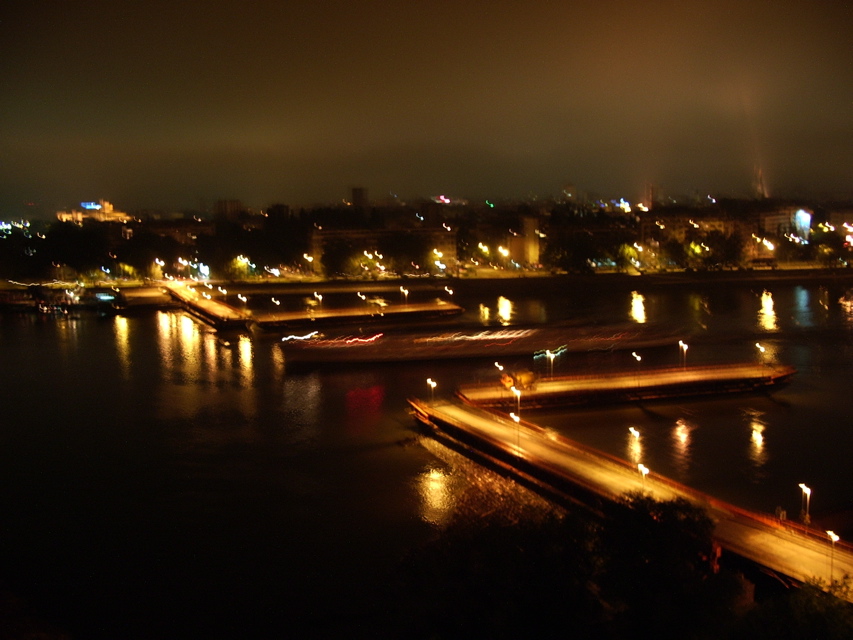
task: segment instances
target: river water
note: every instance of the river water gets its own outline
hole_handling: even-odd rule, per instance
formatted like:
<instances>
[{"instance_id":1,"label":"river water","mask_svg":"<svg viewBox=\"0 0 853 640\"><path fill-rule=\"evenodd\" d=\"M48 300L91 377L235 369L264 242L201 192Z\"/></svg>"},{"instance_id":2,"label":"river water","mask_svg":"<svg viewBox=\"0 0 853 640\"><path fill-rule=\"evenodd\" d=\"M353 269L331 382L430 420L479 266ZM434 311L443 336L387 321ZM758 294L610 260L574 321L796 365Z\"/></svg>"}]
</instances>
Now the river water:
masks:
<instances>
[{"instance_id":1,"label":"river water","mask_svg":"<svg viewBox=\"0 0 853 640\"><path fill-rule=\"evenodd\" d=\"M4 411L0 439L0 580L48 619L80 638L275 637L293 629L312 630L319 636L362 616L368 627L383 616L382 585L405 552L436 535L450 519L474 519L498 509L519 515L550 510L547 502L417 434L405 398L430 394L426 378L437 380L436 396L450 395L457 384L497 377L492 360L289 370L276 335L221 336L181 312L150 311L128 316L0 316L0 353ZM746 396L543 413L521 409L524 418L742 506L771 513L782 508L794 519L806 505L799 483L810 486L809 512L815 524L853 537L849 457L853 444L849 407L853 364L853 308L843 300L847 284L815 281L652 287L639 278L635 286L575 288L461 285L453 300L466 308L465 320L474 324L585 321L664 323L684 329L685 352L677 344L643 351L641 363L624 351L559 355L553 364L555 374L630 367L734 362L759 358L794 365L798 371L789 386L769 396ZM548 361L518 358L503 365L551 374ZM434 294L413 289L410 300Z\"/></svg>"}]
</instances>

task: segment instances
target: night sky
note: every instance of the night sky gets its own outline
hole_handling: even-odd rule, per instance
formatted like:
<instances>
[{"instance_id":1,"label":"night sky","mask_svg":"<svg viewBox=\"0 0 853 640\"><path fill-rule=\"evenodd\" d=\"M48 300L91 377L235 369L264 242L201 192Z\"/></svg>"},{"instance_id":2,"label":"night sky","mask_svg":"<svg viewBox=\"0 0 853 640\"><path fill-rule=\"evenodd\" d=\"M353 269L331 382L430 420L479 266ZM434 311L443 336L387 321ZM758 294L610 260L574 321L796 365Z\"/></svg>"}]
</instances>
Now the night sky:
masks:
<instances>
[{"instance_id":1,"label":"night sky","mask_svg":"<svg viewBox=\"0 0 853 640\"><path fill-rule=\"evenodd\" d=\"M104 198L123 210L196 208L229 197L258 208L278 201L296 206L342 200L354 186L364 186L376 201L394 193L403 199L442 194L474 199L557 195L567 183L588 192L637 200L649 182L669 193L749 194L756 166L761 166L771 195L793 194L848 196L853 192L853 3L791 0L659 1L358 1L145 1L3 0L0 17L0 219Z\"/></svg>"}]
</instances>

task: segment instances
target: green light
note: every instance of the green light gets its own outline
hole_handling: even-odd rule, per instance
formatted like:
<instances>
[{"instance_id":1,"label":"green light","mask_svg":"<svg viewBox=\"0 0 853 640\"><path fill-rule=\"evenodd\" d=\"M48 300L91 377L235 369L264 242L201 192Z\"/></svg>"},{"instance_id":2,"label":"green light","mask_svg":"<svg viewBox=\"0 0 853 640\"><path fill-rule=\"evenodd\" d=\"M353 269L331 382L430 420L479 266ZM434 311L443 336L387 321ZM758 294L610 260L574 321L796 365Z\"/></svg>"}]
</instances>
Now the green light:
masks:
<instances>
[{"instance_id":1,"label":"green light","mask_svg":"<svg viewBox=\"0 0 853 640\"><path fill-rule=\"evenodd\" d=\"M488 200L485 200L486 204L491 208L493 208L496 206Z\"/></svg>"}]
</instances>

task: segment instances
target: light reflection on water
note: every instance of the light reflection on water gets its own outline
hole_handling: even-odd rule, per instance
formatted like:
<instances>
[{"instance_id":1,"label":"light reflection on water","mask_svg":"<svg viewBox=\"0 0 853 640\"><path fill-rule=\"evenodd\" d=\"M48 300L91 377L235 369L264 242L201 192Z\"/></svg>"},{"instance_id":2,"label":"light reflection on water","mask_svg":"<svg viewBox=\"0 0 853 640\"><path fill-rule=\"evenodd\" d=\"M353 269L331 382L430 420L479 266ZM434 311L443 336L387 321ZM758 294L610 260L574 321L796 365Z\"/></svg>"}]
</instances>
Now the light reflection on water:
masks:
<instances>
[{"instance_id":1,"label":"light reflection on water","mask_svg":"<svg viewBox=\"0 0 853 640\"><path fill-rule=\"evenodd\" d=\"M421 437L418 442L443 465L428 465L417 477L416 485L420 500L420 517L426 523L441 528L455 521L474 522L488 515L498 514L502 519L509 520L535 519L554 513L562 513L562 509L512 479L499 474L428 437Z\"/></svg>"},{"instance_id":2,"label":"light reflection on water","mask_svg":"<svg viewBox=\"0 0 853 640\"><path fill-rule=\"evenodd\" d=\"M758 326L765 331L774 331L778 328L777 324L777 320L772 293L766 290L761 294L761 305L758 314Z\"/></svg>"},{"instance_id":3,"label":"light reflection on water","mask_svg":"<svg viewBox=\"0 0 853 640\"><path fill-rule=\"evenodd\" d=\"M631 301L630 316L632 320L638 323L646 323L647 319L645 305L645 297L636 291L631 291Z\"/></svg>"},{"instance_id":4,"label":"light reflection on water","mask_svg":"<svg viewBox=\"0 0 853 640\"><path fill-rule=\"evenodd\" d=\"M672 441L674 453L674 463L680 478L683 479L688 479L691 463L691 434L695 426L681 417L675 423L672 433Z\"/></svg>"},{"instance_id":5,"label":"light reflection on water","mask_svg":"<svg viewBox=\"0 0 853 640\"><path fill-rule=\"evenodd\" d=\"M764 468L768 460L768 454L765 445L765 438L764 433L767 425L763 419L764 412L754 409L746 409L744 413L751 434L750 439L749 454L749 458L752 464L750 477L753 482L760 482L765 478L766 474Z\"/></svg>"},{"instance_id":6,"label":"light reflection on water","mask_svg":"<svg viewBox=\"0 0 853 640\"><path fill-rule=\"evenodd\" d=\"M50 571L65 572L71 594L76 588L75 544L65 543L63 528L85 532L94 574L116 564L116 557L163 557L162 567L183 563L187 575L219 565L246 566L247 585L257 579L255 595L272 590L283 602L289 594L270 575L292 575L297 581L314 574L319 559L335 577L342 566L358 565L347 588L356 592L375 561L431 535L457 518L475 521L496 510L520 518L554 509L546 500L427 437L415 436L405 397L427 395L426 378L440 381L436 393L450 396L458 383L497 378L493 360L289 371L278 342L251 335L225 339L181 313L159 313L112 319L58 319L21 327L8 321L0 326L5 384L16 391L8 411L24 418L3 423L4 447L0 449L7 509L14 510L4 536L20 541L43 535L43 546L18 545L28 565L50 551ZM777 504L796 514L801 496L798 481L816 489L812 515L817 521L851 506L845 451L853 445L847 414L848 387L853 368L850 328L853 324L853 304L838 302L844 292L776 286L772 297L748 287L647 293L638 285L637 295L644 296L641 317L650 323L668 320L737 336L729 343L689 339L691 364L758 358L756 339L765 347L764 361L797 365L800 370L789 387L767 397L756 396L525 414L533 422L734 503L772 513ZM624 289L616 292L592 291L581 300L512 298L513 322L529 322L528 313L558 321L592 317L621 321L637 297ZM635 364L626 352L561 354L555 374ZM669 346L643 351L644 363L679 364L677 337ZM495 305L491 294L458 301L475 315L479 305ZM207 555L180 536L203 538L217 536ZM194 586L179 579L165 598L177 601ZM145 568L162 585L174 578L167 569ZM508 367L531 367L532 356L502 361ZM814 326L822 331L787 333L793 318L794 329ZM110 535L118 526L130 543ZM65 377L46 381L53 367ZM33 503L45 514L35 521ZM777 333L756 337L756 330ZM58 422L55 407L64 407Z\"/></svg>"}]
</instances>

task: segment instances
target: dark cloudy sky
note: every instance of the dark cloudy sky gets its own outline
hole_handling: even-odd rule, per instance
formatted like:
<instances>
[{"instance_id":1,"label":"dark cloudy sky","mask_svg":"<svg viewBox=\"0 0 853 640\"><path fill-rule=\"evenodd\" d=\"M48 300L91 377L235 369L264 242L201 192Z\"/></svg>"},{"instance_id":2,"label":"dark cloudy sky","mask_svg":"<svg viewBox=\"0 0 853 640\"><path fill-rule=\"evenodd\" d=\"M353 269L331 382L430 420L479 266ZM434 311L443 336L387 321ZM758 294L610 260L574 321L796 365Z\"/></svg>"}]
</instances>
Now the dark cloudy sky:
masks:
<instances>
[{"instance_id":1,"label":"dark cloudy sky","mask_svg":"<svg viewBox=\"0 0 853 640\"><path fill-rule=\"evenodd\" d=\"M221 198L237 198L254 207L280 202L296 205L339 200L354 186L365 186L373 199L393 192L404 198L443 193L473 198L556 194L568 182L586 191L637 199L648 182L671 192L748 193L756 164L762 166L771 194L795 190L846 195L853 192L853 3L817 0L625 1L382 1L3 0L0 13L0 219L17 213L25 201L47 209L105 197L121 209L194 207Z\"/></svg>"}]
</instances>

